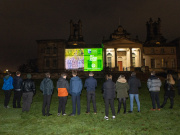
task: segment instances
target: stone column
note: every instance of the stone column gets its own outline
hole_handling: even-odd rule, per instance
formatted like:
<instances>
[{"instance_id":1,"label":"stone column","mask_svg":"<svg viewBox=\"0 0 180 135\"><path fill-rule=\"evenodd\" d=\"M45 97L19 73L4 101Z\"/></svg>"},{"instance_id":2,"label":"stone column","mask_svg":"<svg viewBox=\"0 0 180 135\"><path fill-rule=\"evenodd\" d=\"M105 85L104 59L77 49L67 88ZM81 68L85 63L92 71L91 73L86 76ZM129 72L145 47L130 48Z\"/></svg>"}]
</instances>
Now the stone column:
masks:
<instances>
[{"instance_id":1,"label":"stone column","mask_svg":"<svg viewBox=\"0 0 180 135\"><path fill-rule=\"evenodd\" d=\"M130 68L132 65L132 48L129 48L130 52Z\"/></svg>"},{"instance_id":2,"label":"stone column","mask_svg":"<svg viewBox=\"0 0 180 135\"><path fill-rule=\"evenodd\" d=\"M114 48L115 54L115 68L117 68L117 48Z\"/></svg>"}]
</instances>

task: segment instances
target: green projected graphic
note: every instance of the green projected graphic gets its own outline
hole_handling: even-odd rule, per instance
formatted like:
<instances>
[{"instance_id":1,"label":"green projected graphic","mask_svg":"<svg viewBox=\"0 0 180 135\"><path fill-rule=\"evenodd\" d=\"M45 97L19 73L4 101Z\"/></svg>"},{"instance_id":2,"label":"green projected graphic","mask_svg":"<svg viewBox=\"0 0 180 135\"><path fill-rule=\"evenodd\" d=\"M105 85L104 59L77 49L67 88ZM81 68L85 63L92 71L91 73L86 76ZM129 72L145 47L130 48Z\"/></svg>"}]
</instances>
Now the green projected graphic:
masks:
<instances>
[{"instance_id":1,"label":"green projected graphic","mask_svg":"<svg viewBox=\"0 0 180 135\"><path fill-rule=\"evenodd\" d=\"M99 71L103 70L103 63L102 52L102 48L86 48L82 49L78 48L79 49L66 49L65 52L65 68L68 69L76 69L86 71Z\"/></svg>"}]
</instances>

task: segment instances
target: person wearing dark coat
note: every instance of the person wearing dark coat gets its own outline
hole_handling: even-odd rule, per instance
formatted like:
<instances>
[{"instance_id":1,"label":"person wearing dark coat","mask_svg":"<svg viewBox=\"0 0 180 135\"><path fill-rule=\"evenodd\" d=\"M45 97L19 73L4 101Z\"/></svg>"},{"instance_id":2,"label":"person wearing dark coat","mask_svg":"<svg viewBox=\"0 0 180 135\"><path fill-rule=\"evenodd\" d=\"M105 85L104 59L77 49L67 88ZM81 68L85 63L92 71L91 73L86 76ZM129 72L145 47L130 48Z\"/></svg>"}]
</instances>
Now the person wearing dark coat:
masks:
<instances>
[{"instance_id":1,"label":"person wearing dark coat","mask_svg":"<svg viewBox=\"0 0 180 135\"><path fill-rule=\"evenodd\" d=\"M168 98L170 99L170 109L172 109L174 104L175 90L174 88L175 82L171 74L168 74L167 77L166 81L165 79L164 88L165 92L164 96L164 100L162 105L159 107L163 108L167 102Z\"/></svg>"},{"instance_id":2,"label":"person wearing dark coat","mask_svg":"<svg viewBox=\"0 0 180 135\"><path fill-rule=\"evenodd\" d=\"M140 81L136 76L136 72L132 72L131 76L128 81L129 86L129 90L130 104L130 109L129 113L132 113L133 111L133 103L135 97L135 99L137 104L138 110L138 112L140 112L140 108L139 93L139 87L141 87L141 82Z\"/></svg>"},{"instance_id":3,"label":"person wearing dark coat","mask_svg":"<svg viewBox=\"0 0 180 135\"><path fill-rule=\"evenodd\" d=\"M81 109L80 102L80 95L83 87L82 82L82 81L77 75L77 71L72 71L72 75L74 76L70 79L70 88L69 93L71 94L72 102L72 113L68 115L70 116L74 116L76 113L76 104L77 106L77 114L80 115L80 107Z\"/></svg>"},{"instance_id":4,"label":"person wearing dark coat","mask_svg":"<svg viewBox=\"0 0 180 135\"><path fill-rule=\"evenodd\" d=\"M33 96L35 93L35 84L33 80L31 78L31 74L27 74L27 79L24 80L22 84L22 93L23 91L22 97L23 101L22 108L22 112L28 112L30 109L32 101Z\"/></svg>"},{"instance_id":5,"label":"person wearing dark coat","mask_svg":"<svg viewBox=\"0 0 180 135\"><path fill-rule=\"evenodd\" d=\"M90 72L89 75L89 79L88 77L85 81L85 83L84 87L86 87L87 93L87 111L86 112L87 114L90 113L90 102L92 98L92 100L94 112L95 115L97 112L96 104L95 95L95 89L97 86L97 80L92 76L94 76L93 72Z\"/></svg>"},{"instance_id":6,"label":"person wearing dark coat","mask_svg":"<svg viewBox=\"0 0 180 135\"><path fill-rule=\"evenodd\" d=\"M65 110L66 105L67 101L68 94L69 88L69 84L67 80L66 79L67 75L66 73L62 73L60 78L58 79L57 84L58 95L59 101L58 110L58 114L57 114L59 117L62 110L62 114L63 116L66 115Z\"/></svg>"},{"instance_id":7,"label":"person wearing dark coat","mask_svg":"<svg viewBox=\"0 0 180 135\"><path fill-rule=\"evenodd\" d=\"M21 102L20 104L21 100L22 92L21 86L22 86L23 79L20 77L21 73L22 72L18 71L17 70L16 75L13 80L15 81L13 81L14 91L13 106L13 108L21 108ZM16 105L17 102L17 107Z\"/></svg>"},{"instance_id":8,"label":"person wearing dark coat","mask_svg":"<svg viewBox=\"0 0 180 135\"><path fill-rule=\"evenodd\" d=\"M45 72L45 77L42 81L40 85L40 89L43 93L43 99L42 114L44 116L48 116L53 115L49 113L50 111L50 106L51 98L53 91L54 87L53 82L50 78L50 74L48 71L46 74Z\"/></svg>"},{"instance_id":9,"label":"person wearing dark coat","mask_svg":"<svg viewBox=\"0 0 180 135\"><path fill-rule=\"evenodd\" d=\"M129 84L128 86L127 80L126 80L124 75L120 75L116 83L116 88L118 103L118 109L117 114L121 113L120 112L121 106L122 101L123 101L124 111L124 115L126 112L126 99L128 96Z\"/></svg>"},{"instance_id":10,"label":"person wearing dark coat","mask_svg":"<svg viewBox=\"0 0 180 135\"><path fill-rule=\"evenodd\" d=\"M114 120L115 116L115 111L114 104L115 92L115 88L116 88L115 84L112 80L112 75L108 74L107 76L106 74L106 79L107 79L105 83L104 81L103 88L103 95L105 103L105 115L104 119L109 120L108 114L109 116L109 103L112 111L112 117Z\"/></svg>"}]
</instances>

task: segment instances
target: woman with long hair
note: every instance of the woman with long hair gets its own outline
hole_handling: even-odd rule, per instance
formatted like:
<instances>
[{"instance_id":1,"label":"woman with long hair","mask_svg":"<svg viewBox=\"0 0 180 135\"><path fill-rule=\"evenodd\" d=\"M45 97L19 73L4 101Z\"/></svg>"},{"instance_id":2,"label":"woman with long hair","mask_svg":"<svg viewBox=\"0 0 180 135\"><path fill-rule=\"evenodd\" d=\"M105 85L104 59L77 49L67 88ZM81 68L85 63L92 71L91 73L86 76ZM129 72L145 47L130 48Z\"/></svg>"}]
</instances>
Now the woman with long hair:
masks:
<instances>
[{"instance_id":1,"label":"woman with long hair","mask_svg":"<svg viewBox=\"0 0 180 135\"><path fill-rule=\"evenodd\" d=\"M162 103L161 108L163 108L167 102L168 98L170 99L170 109L172 109L174 104L175 91L174 88L175 82L171 74L167 74L167 79L165 81L164 85L164 89L165 91L163 105Z\"/></svg>"}]
</instances>

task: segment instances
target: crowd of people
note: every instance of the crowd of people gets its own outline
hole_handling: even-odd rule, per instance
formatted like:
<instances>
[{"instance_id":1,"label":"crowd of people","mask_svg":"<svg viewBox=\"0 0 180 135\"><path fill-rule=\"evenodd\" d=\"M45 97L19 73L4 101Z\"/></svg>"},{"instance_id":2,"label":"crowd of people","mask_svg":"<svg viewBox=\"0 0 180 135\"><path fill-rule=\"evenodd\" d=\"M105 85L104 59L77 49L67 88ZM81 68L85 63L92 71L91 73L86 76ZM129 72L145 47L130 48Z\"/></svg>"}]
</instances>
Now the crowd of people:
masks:
<instances>
[{"instance_id":1,"label":"crowd of people","mask_svg":"<svg viewBox=\"0 0 180 135\"><path fill-rule=\"evenodd\" d=\"M114 120L116 116L114 104L114 99L117 98L118 100L118 109L117 114L119 114L121 109L121 105L123 102L124 114L126 113L126 100L129 95L130 103L130 109L128 113L133 113L133 103L135 98L137 105L137 112L140 112L139 89L141 86L141 82L136 76L136 72L132 72L130 77L127 81L124 75L120 75L116 82L113 82L111 73L106 75L106 81L104 82L102 87L105 106L105 114L104 119L109 120L109 105L112 112L112 117ZM30 109L33 97L36 91L34 82L31 78L31 74L27 74L27 78L23 80L21 77L21 72L17 71L16 75L13 79L10 72L7 72L7 75L3 79L4 81L2 89L4 92L5 97L4 102L4 107L9 108L8 104L9 104L12 89L14 91L13 104L13 108L21 108L21 96L22 98L22 112L28 112ZM68 95L71 94L72 106L72 113L69 114L70 117L76 115L76 107L77 109L77 115L80 115L81 111L80 95L83 88L83 84L81 79L77 75L77 71L72 71L72 78L70 79L70 83L66 80L67 76L67 73L62 73L56 84L56 88L58 92L58 97L59 101L58 110L57 116L66 115L65 111L67 100ZM154 71L152 71L150 76L147 81L147 86L149 90L152 102L152 111L159 110L164 107L167 102L168 98L170 99L170 108L172 109L174 104L175 90L175 81L171 74L167 74L167 78L165 79L164 86L165 93L164 98L162 105L160 105L159 96L160 88L162 84L161 80L156 76ZM53 82L50 77L51 77L50 73L45 73L45 78L41 81L40 86L40 90L42 91L43 95L42 116L48 116L52 115L50 112L50 106L51 98L54 88ZM90 103L92 99L94 114L97 114L96 101L96 94L97 80L93 77L94 73L89 71L89 77L85 81L84 87L86 88L87 92L87 108L86 113L89 114L90 112ZM178 92L180 95L180 74L178 74L178 80L177 84L178 88Z\"/></svg>"}]
</instances>

